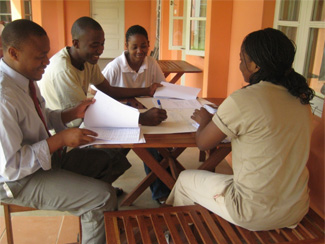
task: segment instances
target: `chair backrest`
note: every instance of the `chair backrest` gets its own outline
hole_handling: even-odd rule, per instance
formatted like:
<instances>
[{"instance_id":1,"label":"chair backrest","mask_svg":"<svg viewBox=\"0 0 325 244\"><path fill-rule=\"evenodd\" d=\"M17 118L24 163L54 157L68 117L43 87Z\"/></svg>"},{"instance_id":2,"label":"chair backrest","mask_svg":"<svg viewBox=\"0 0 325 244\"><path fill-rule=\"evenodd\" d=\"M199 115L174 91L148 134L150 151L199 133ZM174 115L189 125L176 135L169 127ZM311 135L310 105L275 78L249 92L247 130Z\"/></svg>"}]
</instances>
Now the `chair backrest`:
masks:
<instances>
[{"instance_id":1,"label":"chair backrest","mask_svg":"<svg viewBox=\"0 0 325 244\"><path fill-rule=\"evenodd\" d=\"M325 142L324 133L325 124L324 117L324 111L321 119L314 115L313 117L314 129L311 140L311 146L309 158L307 165L310 175L309 179L310 197L311 201L310 205L312 209L316 212L323 218L325 214L325 205L324 198L325 200L324 192L325 194L324 185L325 187L324 174L325 170L324 166L325 162L324 155L324 147L325 149L324 140Z\"/></svg>"}]
</instances>

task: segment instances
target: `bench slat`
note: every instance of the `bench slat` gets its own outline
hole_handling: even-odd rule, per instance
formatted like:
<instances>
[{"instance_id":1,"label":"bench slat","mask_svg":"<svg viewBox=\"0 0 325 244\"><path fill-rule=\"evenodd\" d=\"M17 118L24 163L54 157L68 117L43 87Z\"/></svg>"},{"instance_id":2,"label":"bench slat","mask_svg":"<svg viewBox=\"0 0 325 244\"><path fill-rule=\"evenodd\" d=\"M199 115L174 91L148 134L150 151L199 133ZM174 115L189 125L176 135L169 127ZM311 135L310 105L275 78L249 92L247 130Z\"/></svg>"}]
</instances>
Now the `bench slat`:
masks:
<instances>
[{"instance_id":1,"label":"bench slat","mask_svg":"<svg viewBox=\"0 0 325 244\"><path fill-rule=\"evenodd\" d=\"M137 219L139 226L139 228L141 236L143 243L150 244L152 243L150 237L148 229L146 224L145 217L143 215L139 215L138 214Z\"/></svg>"},{"instance_id":2,"label":"bench slat","mask_svg":"<svg viewBox=\"0 0 325 244\"><path fill-rule=\"evenodd\" d=\"M179 244L177 243L181 244L182 242L177 229L177 222L173 220L170 214L171 213L163 213L163 216L165 220L174 243Z\"/></svg>"},{"instance_id":3,"label":"bench slat","mask_svg":"<svg viewBox=\"0 0 325 244\"><path fill-rule=\"evenodd\" d=\"M193 244L197 244L197 242L194 235L191 230L189 224L186 220L184 214L185 213L179 212L176 214L179 221L184 232L186 238L188 242L189 243Z\"/></svg>"},{"instance_id":4,"label":"bench slat","mask_svg":"<svg viewBox=\"0 0 325 244\"><path fill-rule=\"evenodd\" d=\"M161 221L162 218L154 214L150 215L151 222L156 236L156 237L159 244L167 244L164 233L164 229L163 231Z\"/></svg>"},{"instance_id":5,"label":"bench slat","mask_svg":"<svg viewBox=\"0 0 325 244\"><path fill-rule=\"evenodd\" d=\"M127 216L123 216L124 230L125 230L127 242L130 244L136 244L135 238L133 230L133 226L131 222L131 217Z\"/></svg>"}]
</instances>

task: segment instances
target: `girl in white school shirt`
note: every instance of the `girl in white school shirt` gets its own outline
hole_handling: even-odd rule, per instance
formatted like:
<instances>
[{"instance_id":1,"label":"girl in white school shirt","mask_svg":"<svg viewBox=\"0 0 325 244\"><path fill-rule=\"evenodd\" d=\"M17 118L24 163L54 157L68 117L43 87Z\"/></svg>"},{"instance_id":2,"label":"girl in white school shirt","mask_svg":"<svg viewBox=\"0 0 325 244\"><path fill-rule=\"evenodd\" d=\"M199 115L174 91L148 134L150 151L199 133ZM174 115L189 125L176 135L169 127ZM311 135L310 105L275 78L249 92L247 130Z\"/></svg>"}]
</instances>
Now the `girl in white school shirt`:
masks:
<instances>
[{"instance_id":1,"label":"girl in white school shirt","mask_svg":"<svg viewBox=\"0 0 325 244\"><path fill-rule=\"evenodd\" d=\"M107 65L102 72L104 76L110 84L111 86L133 88L143 88L153 86L156 84L160 87L160 82L165 80L164 74L162 72L160 67L154 58L147 56L149 49L149 43L147 31L142 26L134 25L127 30L125 37L126 43L125 41L126 50L118 57L109 63ZM162 204L170 193L170 189L158 179L150 186L152 193L152 198ZM166 120L166 110L156 108L153 112L155 112L157 117L161 118L160 121ZM158 162L162 159L162 158L156 149L148 149ZM150 125L150 121L154 116L147 116L148 121L144 121L145 125ZM147 174L151 171L145 164L145 170Z\"/></svg>"}]
</instances>

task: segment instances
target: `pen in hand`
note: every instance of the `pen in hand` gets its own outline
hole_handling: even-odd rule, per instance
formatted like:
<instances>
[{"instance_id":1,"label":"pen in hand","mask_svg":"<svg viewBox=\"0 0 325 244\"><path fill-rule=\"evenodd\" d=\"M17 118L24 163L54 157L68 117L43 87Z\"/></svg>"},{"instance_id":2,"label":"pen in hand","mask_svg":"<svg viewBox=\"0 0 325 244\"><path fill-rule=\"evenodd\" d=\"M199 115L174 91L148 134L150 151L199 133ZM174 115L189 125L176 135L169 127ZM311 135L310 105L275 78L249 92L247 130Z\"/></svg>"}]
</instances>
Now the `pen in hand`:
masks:
<instances>
[{"instance_id":1,"label":"pen in hand","mask_svg":"<svg viewBox=\"0 0 325 244\"><path fill-rule=\"evenodd\" d=\"M160 109L162 109L162 106L160 100L158 98L157 102Z\"/></svg>"}]
</instances>

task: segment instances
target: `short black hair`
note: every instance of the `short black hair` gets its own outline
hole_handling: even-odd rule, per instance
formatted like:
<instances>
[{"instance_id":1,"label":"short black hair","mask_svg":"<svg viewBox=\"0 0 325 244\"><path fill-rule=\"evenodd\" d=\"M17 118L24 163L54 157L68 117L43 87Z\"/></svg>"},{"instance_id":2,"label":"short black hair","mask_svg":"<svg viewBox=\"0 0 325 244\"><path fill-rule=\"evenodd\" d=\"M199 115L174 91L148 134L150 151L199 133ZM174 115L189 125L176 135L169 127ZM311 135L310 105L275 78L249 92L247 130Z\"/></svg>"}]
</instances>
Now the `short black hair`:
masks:
<instances>
[{"instance_id":1,"label":"short black hair","mask_svg":"<svg viewBox=\"0 0 325 244\"><path fill-rule=\"evenodd\" d=\"M127 31L125 37L126 38L125 41L128 42L130 36L132 36L138 34L145 36L148 41L148 35L146 29L139 25L134 25L130 27Z\"/></svg>"},{"instance_id":2,"label":"short black hair","mask_svg":"<svg viewBox=\"0 0 325 244\"><path fill-rule=\"evenodd\" d=\"M7 24L6 24L1 36L2 40L3 49L6 50L11 46L16 48L19 49L21 48L21 44L25 42L32 36L42 36L47 35L46 31L39 25L36 23L32 21L25 19L20 19L14 21Z\"/></svg>"},{"instance_id":3,"label":"short black hair","mask_svg":"<svg viewBox=\"0 0 325 244\"><path fill-rule=\"evenodd\" d=\"M71 31L72 38L73 40L77 40L81 37L80 36L84 34L84 33L87 29L96 30L103 30L100 24L95 20L89 17L85 16L84 17L80 17L80 18L76 20L72 26Z\"/></svg>"}]
</instances>

